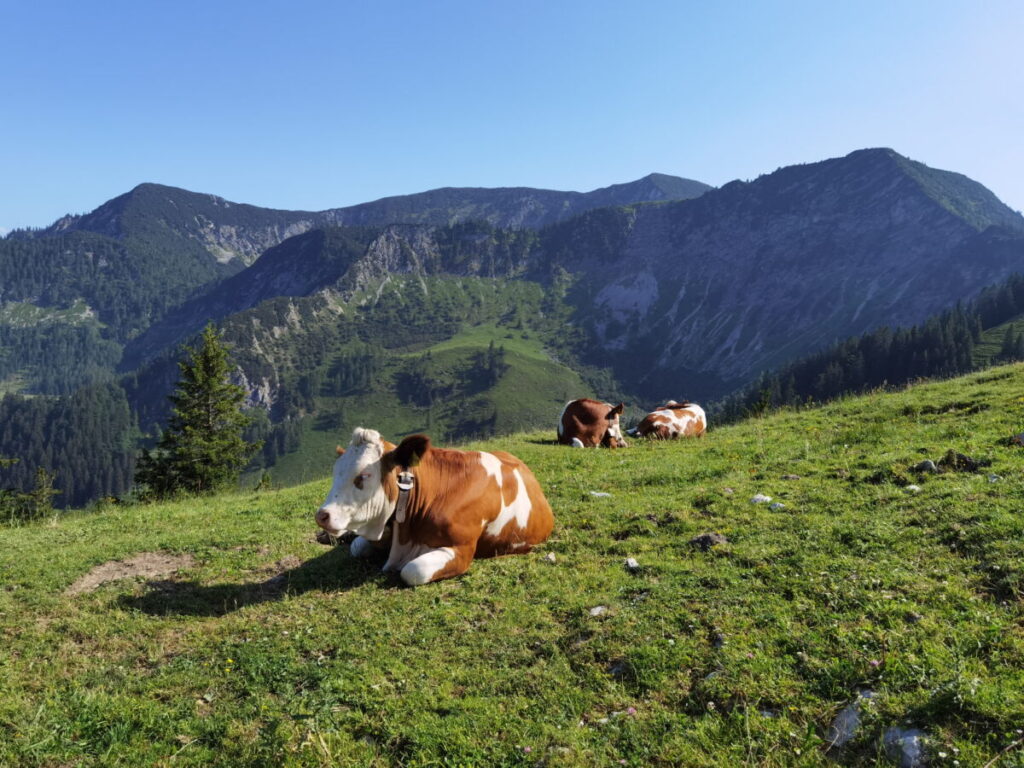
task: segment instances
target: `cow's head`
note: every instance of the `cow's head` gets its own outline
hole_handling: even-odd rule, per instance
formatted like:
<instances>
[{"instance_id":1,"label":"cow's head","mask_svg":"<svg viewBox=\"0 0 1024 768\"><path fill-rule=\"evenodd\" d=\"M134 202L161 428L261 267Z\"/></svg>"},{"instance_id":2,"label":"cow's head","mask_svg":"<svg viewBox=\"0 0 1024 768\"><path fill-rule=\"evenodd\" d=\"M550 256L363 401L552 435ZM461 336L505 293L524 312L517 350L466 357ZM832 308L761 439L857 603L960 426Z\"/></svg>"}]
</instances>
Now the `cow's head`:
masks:
<instances>
[{"instance_id":1,"label":"cow's head","mask_svg":"<svg viewBox=\"0 0 1024 768\"><path fill-rule=\"evenodd\" d=\"M619 419L624 409L624 404L620 402L618 405L611 409L605 417L608 423L605 434L602 440L602 446L614 448L628 447L623 437Z\"/></svg>"},{"instance_id":2,"label":"cow's head","mask_svg":"<svg viewBox=\"0 0 1024 768\"><path fill-rule=\"evenodd\" d=\"M388 497L385 487L387 473L382 464L382 459L390 447L374 429L355 428L348 449L338 448L338 457L335 463L332 488L315 516L317 524L331 535L337 536L346 531L350 531L369 540L375 541L381 538L394 505Z\"/></svg>"},{"instance_id":3,"label":"cow's head","mask_svg":"<svg viewBox=\"0 0 1024 768\"><path fill-rule=\"evenodd\" d=\"M397 492L395 476L397 468L414 467L430 446L429 438L423 435L414 435L406 438L397 448L383 440L378 432L370 429L356 428L347 449L338 449L339 456L335 463L333 485L324 503L315 516L318 525L335 537L348 530L371 541L380 541L395 506Z\"/></svg>"}]
</instances>

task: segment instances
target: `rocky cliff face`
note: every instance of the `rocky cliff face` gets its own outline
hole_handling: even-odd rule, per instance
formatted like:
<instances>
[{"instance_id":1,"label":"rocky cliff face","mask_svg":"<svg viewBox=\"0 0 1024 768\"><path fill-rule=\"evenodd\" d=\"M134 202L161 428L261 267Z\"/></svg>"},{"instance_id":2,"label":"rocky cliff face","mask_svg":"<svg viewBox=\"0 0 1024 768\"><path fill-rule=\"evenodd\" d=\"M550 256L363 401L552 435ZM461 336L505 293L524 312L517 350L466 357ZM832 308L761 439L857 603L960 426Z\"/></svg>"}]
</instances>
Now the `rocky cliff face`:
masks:
<instances>
[{"instance_id":1,"label":"rocky cliff face","mask_svg":"<svg viewBox=\"0 0 1024 768\"><path fill-rule=\"evenodd\" d=\"M691 202L638 207L624 241L605 252L574 253L561 260L567 270L583 275L580 310L602 350L606 350L627 386L654 396L713 396L754 377L759 371L796 358L832 342L884 324L905 325L916 323L1015 271L1024 270L1024 238L993 255L993 233L1004 232L1012 242L1024 233L1024 220L1001 204L968 205L964 199L986 200L990 192L963 177L917 166L908 174L908 161L890 150L871 150L816 164L783 169L749 184L735 182ZM955 193L938 200L933 193L939 187ZM959 216L957 208L970 208L972 217Z\"/></svg>"}]
</instances>

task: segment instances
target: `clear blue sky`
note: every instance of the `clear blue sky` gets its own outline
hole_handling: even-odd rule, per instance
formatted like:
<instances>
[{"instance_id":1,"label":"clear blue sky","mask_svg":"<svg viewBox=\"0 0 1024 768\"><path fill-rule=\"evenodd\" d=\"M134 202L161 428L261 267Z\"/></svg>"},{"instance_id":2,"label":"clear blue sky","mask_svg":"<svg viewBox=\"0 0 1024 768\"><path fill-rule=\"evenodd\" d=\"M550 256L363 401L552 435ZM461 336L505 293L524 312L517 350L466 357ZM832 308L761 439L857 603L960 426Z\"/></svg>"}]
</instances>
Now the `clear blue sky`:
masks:
<instances>
[{"instance_id":1,"label":"clear blue sky","mask_svg":"<svg viewBox=\"0 0 1024 768\"><path fill-rule=\"evenodd\" d=\"M317 210L443 186L530 186L583 191L660 171L718 184L871 146L887 146L932 166L962 172L986 185L1016 210L1024 207L1024 1L864 0L857 2L657 2L432 0L333 2L50 0L2 0L0 9L0 229L46 225L65 212L83 213L146 180L270 207Z\"/></svg>"}]
</instances>

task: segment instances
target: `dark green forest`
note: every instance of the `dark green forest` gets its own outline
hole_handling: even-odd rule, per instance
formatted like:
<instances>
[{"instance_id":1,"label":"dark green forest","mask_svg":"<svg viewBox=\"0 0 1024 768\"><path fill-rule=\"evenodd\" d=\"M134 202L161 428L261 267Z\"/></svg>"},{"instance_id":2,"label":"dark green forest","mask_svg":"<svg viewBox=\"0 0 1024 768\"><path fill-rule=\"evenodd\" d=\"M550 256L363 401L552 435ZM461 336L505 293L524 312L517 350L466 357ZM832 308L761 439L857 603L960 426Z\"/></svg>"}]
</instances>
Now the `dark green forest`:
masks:
<instances>
[{"instance_id":1,"label":"dark green forest","mask_svg":"<svg viewBox=\"0 0 1024 768\"><path fill-rule=\"evenodd\" d=\"M0 489L30 490L36 486L38 468L43 467L54 476L54 485L60 492L52 502L59 507L80 507L94 499L125 496L131 487L138 437L134 419L123 390L114 383L83 387L69 396L58 398L8 395L0 400L0 457L18 460L0 467Z\"/></svg>"}]
</instances>

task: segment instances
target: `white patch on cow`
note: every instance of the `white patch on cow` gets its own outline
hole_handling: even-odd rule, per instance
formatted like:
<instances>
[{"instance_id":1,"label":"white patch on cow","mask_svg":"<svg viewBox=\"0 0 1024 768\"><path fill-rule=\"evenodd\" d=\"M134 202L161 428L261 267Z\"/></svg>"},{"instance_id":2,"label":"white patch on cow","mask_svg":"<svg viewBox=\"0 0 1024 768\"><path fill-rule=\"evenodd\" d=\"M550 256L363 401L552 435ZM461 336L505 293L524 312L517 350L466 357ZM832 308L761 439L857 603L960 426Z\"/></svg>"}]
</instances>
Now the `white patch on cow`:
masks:
<instances>
[{"instance_id":1,"label":"white patch on cow","mask_svg":"<svg viewBox=\"0 0 1024 768\"><path fill-rule=\"evenodd\" d=\"M369 540L361 536L357 536L352 542L350 546L350 554L354 557L358 558L369 557L374 553L375 549Z\"/></svg>"},{"instance_id":2,"label":"white patch on cow","mask_svg":"<svg viewBox=\"0 0 1024 768\"><path fill-rule=\"evenodd\" d=\"M401 570L400 575L404 582L411 586L423 585L430 582L455 556L454 550L450 547L432 548L407 563Z\"/></svg>"},{"instance_id":3,"label":"white patch on cow","mask_svg":"<svg viewBox=\"0 0 1024 768\"><path fill-rule=\"evenodd\" d=\"M382 485L381 470L381 459L385 450L380 434L373 429L355 428L349 448L335 461L333 485L324 503L317 513L317 524L332 535L337 536L348 530L371 541L380 541L396 503L387 498ZM355 480L361 477L358 486Z\"/></svg>"},{"instance_id":4,"label":"white patch on cow","mask_svg":"<svg viewBox=\"0 0 1024 768\"><path fill-rule=\"evenodd\" d=\"M577 437L573 437L572 440L571 447L580 448L585 447L583 442Z\"/></svg>"},{"instance_id":5,"label":"white patch on cow","mask_svg":"<svg viewBox=\"0 0 1024 768\"><path fill-rule=\"evenodd\" d=\"M481 463L487 474L495 479L498 487L501 506L499 513L485 528L485 533L492 537L497 537L509 522L514 520L519 528L523 529L527 526L532 507L521 472L517 467L512 473L516 483L516 493L509 505L505 505L502 490L502 462L492 454L480 452Z\"/></svg>"},{"instance_id":6,"label":"white patch on cow","mask_svg":"<svg viewBox=\"0 0 1024 768\"><path fill-rule=\"evenodd\" d=\"M393 536L388 558L381 570L386 572L395 571L399 571L407 564L419 556L432 549L428 545L411 542L404 544L400 543L397 531Z\"/></svg>"},{"instance_id":7,"label":"white patch on cow","mask_svg":"<svg viewBox=\"0 0 1024 768\"><path fill-rule=\"evenodd\" d=\"M564 429L563 422L566 411L569 407L574 401L568 401L564 407L558 418L557 425L557 434L560 438L563 434Z\"/></svg>"}]
</instances>

